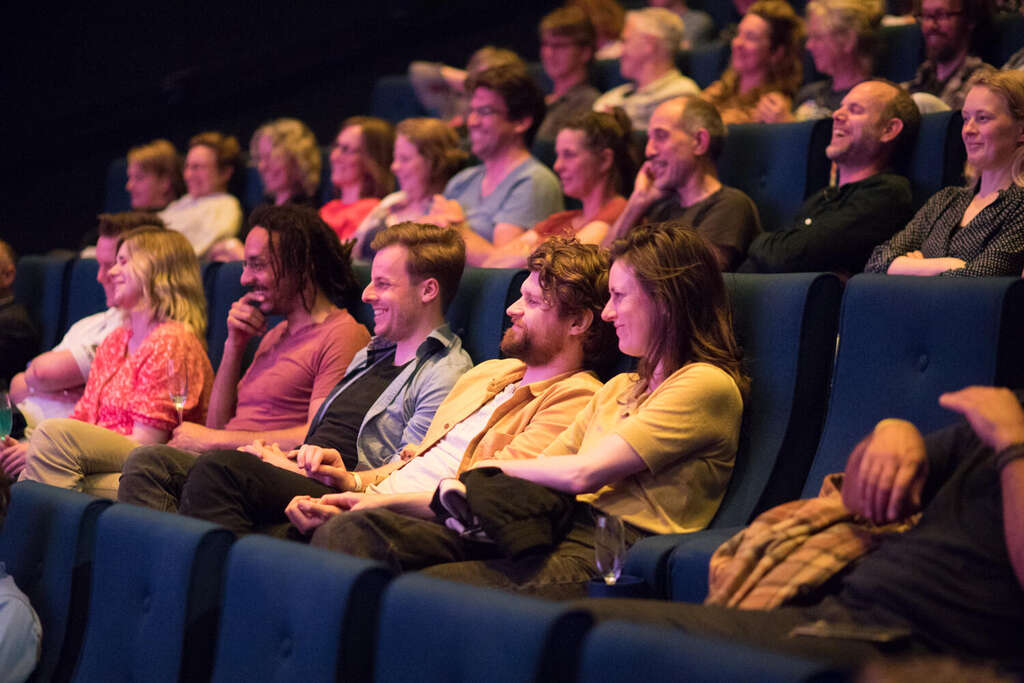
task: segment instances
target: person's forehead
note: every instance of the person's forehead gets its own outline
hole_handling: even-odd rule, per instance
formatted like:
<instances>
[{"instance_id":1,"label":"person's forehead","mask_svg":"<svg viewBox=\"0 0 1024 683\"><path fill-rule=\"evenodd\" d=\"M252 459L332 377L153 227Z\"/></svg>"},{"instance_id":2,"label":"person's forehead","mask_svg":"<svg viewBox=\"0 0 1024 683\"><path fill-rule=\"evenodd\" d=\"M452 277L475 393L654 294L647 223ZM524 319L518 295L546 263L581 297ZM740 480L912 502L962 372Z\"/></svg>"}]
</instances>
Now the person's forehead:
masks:
<instances>
[{"instance_id":1,"label":"person's forehead","mask_svg":"<svg viewBox=\"0 0 1024 683\"><path fill-rule=\"evenodd\" d=\"M872 109L881 109L891 98L894 94L894 88L883 83L877 82L866 82L856 85L843 99L843 103L847 105L857 103L864 107Z\"/></svg>"},{"instance_id":2,"label":"person's forehead","mask_svg":"<svg viewBox=\"0 0 1024 683\"><path fill-rule=\"evenodd\" d=\"M473 106L493 106L497 105L502 107L506 106L506 102L500 93L485 86L479 86L473 91L471 99Z\"/></svg>"},{"instance_id":3,"label":"person's forehead","mask_svg":"<svg viewBox=\"0 0 1024 683\"><path fill-rule=\"evenodd\" d=\"M374 258L371 268L373 275L385 275L392 277L407 273L408 255L408 250L404 245L398 244L392 244L378 251Z\"/></svg>"},{"instance_id":4,"label":"person's forehead","mask_svg":"<svg viewBox=\"0 0 1024 683\"><path fill-rule=\"evenodd\" d=\"M267 255L269 252L270 236L270 232L261 226L256 225L251 229L245 241L245 255L248 259Z\"/></svg>"},{"instance_id":5,"label":"person's forehead","mask_svg":"<svg viewBox=\"0 0 1024 683\"><path fill-rule=\"evenodd\" d=\"M198 162L203 163L214 162L216 159L216 153L212 148L206 145L195 145L187 152L187 160L191 162Z\"/></svg>"},{"instance_id":6,"label":"person's forehead","mask_svg":"<svg viewBox=\"0 0 1024 683\"><path fill-rule=\"evenodd\" d=\"M681 127L681 119L686 103L682 100L671 100L660 105L656 108L650 120L650 128L658 127L680 129Z\"/></svg>"},{"instance_id":7,"label":"person's forehead","mask_svg":"<svg viewBox=\"0 0 1024 683\"><path fill-rule=\"evenodd\" d=\"M955 12L963 10L963 4L962 0L922 0L922 11L932 10L934 11L941 10Z\"/></svg>"}]
</instances>

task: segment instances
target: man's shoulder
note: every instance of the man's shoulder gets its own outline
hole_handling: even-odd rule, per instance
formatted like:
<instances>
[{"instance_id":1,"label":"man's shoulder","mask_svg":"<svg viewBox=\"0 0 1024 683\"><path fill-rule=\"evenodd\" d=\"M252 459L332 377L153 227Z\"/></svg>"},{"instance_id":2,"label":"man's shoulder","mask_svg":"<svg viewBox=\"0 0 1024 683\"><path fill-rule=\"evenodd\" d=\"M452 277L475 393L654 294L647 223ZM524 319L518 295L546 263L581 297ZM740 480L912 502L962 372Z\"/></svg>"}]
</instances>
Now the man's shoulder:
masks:
<instances>
[{"instance_id":1,"label":"man's shoulder","mask_svg":"<svg viewBox=\"0 0 1024 683\"><path fill-rule=\"evenodd\" d=\"M445 188L444 195L448 198L456 198L475 183L478 184L482 179L485 169L483 164L478 164L464 169L452 177L447 184Z\"/></svg>"},{"instance_id":2,"label":"man's shoulder","mask_svg":"<svg viewBox=\"0 0 1024 683\"><path fill-rule=\"evenodd\" d=\"M525 179L533 183L550 183L557 187L560 192L561 188L558 178L549 167L531 155L527 159L509 174L513 180Z\"/></svg>"}]
</instances>

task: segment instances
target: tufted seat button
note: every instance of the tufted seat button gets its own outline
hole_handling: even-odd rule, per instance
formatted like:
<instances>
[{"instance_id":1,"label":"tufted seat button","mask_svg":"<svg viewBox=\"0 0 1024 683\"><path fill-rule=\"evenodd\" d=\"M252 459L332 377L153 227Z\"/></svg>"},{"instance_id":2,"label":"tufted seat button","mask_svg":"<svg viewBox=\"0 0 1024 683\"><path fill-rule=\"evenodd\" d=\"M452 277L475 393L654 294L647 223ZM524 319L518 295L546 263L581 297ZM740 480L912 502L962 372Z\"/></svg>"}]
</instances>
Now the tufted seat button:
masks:
<instances>
[{"instance_id":1,"label":"tufted seat button","mask_svg":"<svg viewBox=\"0 0 1024 683\"><path fill-rule=\"evenodd\" d=\"M289 657L292 652L292 640L286 636L281 642L280 648L280 652L283 657Z\"/></svg>"},{"instance_id":2,"label":"tufted seat button","mask_svg":"<svg viewBox=\"0 0 1024 683\"><path fill-rule=\"evenodd\" d=\"M151 595L145 595L142 599L141 604L142 610L144 613L148 613L151 607Z\"/></svg>"},{"instance_id":3,"label":"tufted seat button","mask_svg":"<svg viewBox=\"0 0 1024 683\"><path fill-rule=\"evenodd\" d=\"M929 358L927 354L922 354L918 359L917 364L917 368L920 372L924 372L927 368L929 363Z\"/></svg>"}]
</instances>

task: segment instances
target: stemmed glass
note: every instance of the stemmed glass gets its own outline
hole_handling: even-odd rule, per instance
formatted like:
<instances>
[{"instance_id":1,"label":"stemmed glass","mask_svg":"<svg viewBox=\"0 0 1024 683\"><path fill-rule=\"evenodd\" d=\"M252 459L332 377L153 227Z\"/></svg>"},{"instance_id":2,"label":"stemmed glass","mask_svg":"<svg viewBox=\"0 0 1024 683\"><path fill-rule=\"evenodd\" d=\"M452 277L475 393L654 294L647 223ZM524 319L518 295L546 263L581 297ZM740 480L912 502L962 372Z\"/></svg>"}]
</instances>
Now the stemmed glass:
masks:
<instances>
[{"instance_id":1,"label":"stemmed glass","mask_svg":"<svg viewBox=\"0 0 1024 683\"><path fill-rule=\"evenodd\" d=\"M0 390L0 442L4 441L11 431L12 425L12 409L9 395L6 391Z\"/></svg>"},{"instance_id":2,"label":"stemmed glass","mask_svg":"<svg viewBox=\"0 0 1024 683\"><path fill-rule=\"evenodd\" d=\"M179 426L183 421L183 411L188 395L188 382L187 371L176 369L173 360L168 360L169 393L171 400L177 411Z\"/></svg>"},{"instance_id":3,"label":"stemmed glass","mask_svg":"<svg viewBox=\"0 0 1024 683\"><path fill-rule=\"evenodd\" d=\"M595 561L601 577L608 586L616 584L621 574L625 556L625 546L624 529L621 521L616 516L595 513Z\"/></svg>"}]
</instances>

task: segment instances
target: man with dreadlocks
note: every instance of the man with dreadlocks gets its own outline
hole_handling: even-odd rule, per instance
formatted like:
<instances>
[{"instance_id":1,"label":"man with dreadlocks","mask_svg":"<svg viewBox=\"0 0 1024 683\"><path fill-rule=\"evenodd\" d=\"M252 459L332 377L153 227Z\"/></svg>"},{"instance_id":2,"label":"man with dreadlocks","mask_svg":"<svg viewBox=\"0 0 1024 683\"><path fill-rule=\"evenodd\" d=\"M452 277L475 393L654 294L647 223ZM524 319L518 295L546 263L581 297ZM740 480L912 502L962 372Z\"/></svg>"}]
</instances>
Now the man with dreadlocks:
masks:
<instances>
[{"instance_id":1,"label":"man with dreadlocks","mask_svg":"<svg viewBox=\"0 0 1024 683\"><path fill-rule=\"evenodd\" d=\"M333 231L310 209L291 204L257 209L250 218L251 229L245 241L245 262L240 283L249 290L231 306L227 319L228 334L215 379L205 426L187 421L176 428L167 446L180 453L194 454L215 449L234 448L259 440L278 443L285 449L299 444L330 389L341 379L357 351L369 343L369 333L345 309L358 300L359 287L350 267L349 247L342 245ZM123 493L132 502L145 503L132 497L133 484L157 475L151 468L158 468L165 477L172 465L166 458L147 458L144 472L139 470L143 462L132 457L124 468ZM248 371L242 376L243 355L251 338L263 335ZM267 331L267 316L279 315L285 319Z\"/></svg>"}]
</instances>

